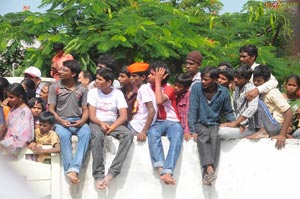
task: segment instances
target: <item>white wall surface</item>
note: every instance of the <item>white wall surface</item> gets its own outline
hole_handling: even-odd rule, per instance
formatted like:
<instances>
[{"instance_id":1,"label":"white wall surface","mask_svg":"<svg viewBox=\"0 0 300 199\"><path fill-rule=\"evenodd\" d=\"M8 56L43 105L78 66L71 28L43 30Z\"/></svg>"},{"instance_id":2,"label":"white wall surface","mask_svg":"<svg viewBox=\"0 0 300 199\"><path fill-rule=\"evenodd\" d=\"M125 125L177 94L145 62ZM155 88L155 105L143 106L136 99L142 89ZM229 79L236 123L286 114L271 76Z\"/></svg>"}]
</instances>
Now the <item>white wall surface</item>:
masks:
<instances>
[{"instance_id":1,"label":"white wall surface","mask_svg":"<svg viewBox=\"0 0 300 199\"><path fill-rule=\"evenodd\" d=\"M181 154L177 164L174 177L177 182L175 186L166 185L161 182L157 173L152 167L149 155L148 144L134 141L120 175L116 177L111 185L107 190L99 191L95 189L92 174L92 158L88 157L80 177L82 182L77 185L70 185L63 173L62 168L60 175L61 183L59 192L56 198L65 199L73 198L92 199L261 199L299 199L300 171L300 151L299 140L288 140L285 148L281 150L275 149L275 140L265 139L258 141L250 141L246 139L241 140L234 140L222 141L221 156L219 167L217 174L218 178L214 186L210 187L202 185L200 167L197 150L197 145L193 141L187 142L184 141ZM117 148L118 142L113 139L109 139L107 143L106 169L108 168ZM167 139L163 139L163 143L166 151L168 143Z\"/></svg>"}]
</instances>

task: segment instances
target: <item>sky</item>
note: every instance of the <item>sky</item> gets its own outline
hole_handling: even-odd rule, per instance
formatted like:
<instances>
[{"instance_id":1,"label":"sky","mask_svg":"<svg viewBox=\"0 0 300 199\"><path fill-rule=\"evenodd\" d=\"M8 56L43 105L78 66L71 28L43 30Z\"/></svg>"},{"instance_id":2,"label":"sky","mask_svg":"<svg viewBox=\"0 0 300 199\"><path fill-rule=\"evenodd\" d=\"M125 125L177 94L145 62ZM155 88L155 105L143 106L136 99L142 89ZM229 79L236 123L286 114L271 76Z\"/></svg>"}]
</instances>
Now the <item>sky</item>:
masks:
<instances>
[{"instance_id":1,"label":"sky","mask_svg":"<svg viewBox=\"0 0 300 199\"><path fill-rule=\"evenodd\" d=\"M41 1L39 0L0 0L0 15L3 15L9 12L17 12L22 11L25 7L29 8L28 6L30 6L30 9L32 12L42 12L46 9L45 8L39 9L38 6L39 6ZM221 14L227 12L240 12L242 8L242 7L247 0L221 0L221 1L224 5L222 11L221 9Z\"/></svg>"}]
</instances>

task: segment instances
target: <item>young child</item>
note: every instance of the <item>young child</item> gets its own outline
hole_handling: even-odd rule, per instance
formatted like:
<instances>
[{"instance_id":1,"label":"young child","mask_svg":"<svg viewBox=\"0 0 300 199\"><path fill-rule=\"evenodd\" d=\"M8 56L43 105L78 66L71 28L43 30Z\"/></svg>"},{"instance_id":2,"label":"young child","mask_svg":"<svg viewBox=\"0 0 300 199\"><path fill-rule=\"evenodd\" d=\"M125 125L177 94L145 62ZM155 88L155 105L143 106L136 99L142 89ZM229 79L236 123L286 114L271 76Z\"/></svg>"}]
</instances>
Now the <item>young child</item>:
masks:
<instances>
[{"instance_id":1,"label":"young child","mask_svg":"<svg viewBox=\"0 0 300 199\"><path fill-rule=\"evenodd\" d=\"M32 114L34 118L34 127L35 129L39 128L39 120L38 118L40 113L44 111L45 111L45 106L44 101L40 98L38 97L34 97L32 98L28 101L28 105L31 110Z\"/></svg>"},{"instance_id":2,"label":"young child","mask_svg":"<svg viewBox=\"0 0 300 199\"><path fill-rule=\"evenodd\" d=\"M299 138L300 136L300 124L299 119L300 119L299 115L300 111L300 100L297 95L298 90L300 89L300 78L298 75L292 74L286 78L285 85L285 93L282 94L286 100L287 100L291 107L293 111L293 118L292 125L290 125L290 129L289 134L292 134L294 138Z\"/></svg>"},{"instance_id":3,"label":"young child","mask_svg":"<svg viewBox=\"0 0 300 199\"><path fill-rule=\"evenodd\" d=\"M281 126L280 130L275 134L277 135L272 135L273 138L277 140L276 143L276 148L280 149L285 146L285 141L286 135L288 131L289 126L292 121L292 111L290 106L279 90L280 89L274 88L272 89L266 93L261 94L261 98L264 103L265 103L271 114L275 119L277 121L278 121ZM271 76L271 72L268 66L264 65L259 65L254 69L253 78L254 83L257 87L264 84L265 82L269 81L269 80ZM268 128L265 123L266 119L262 118L261 118L264 123L264 128L266 129L268 134L270 134L270 132L268 132Z\"/></svg>"},{"instance_id":4,"label":"young child","mask_svg":"<svg viewBox=\"0 0 300 199\"><path fill-rule=\"evenodd\" d=\"M37 154L38 154L37 159L38 162L47 163L51 163L51 153L56 153L60 152L60 143L59 139L57 135L53 130L53 127L55 123L55 119L54 115L50 112L46 111L39 114L38 119L40 123L39 128L35 129L35 137L34 141L29 144L28 147L30 149ZM46 149L44 148L40 145L50 145L53 147Z\"/></svg>"},{"instance_id":5,"label":"young child","mask_svg":"<svg viewBox=\"0 0 300 199\"><path fill-rule=\"evenodd\" d=\"M127 120L130 121L132 117L132 113L134 104L136 100L138 88L130 83L130 77L131 77L130 73L127 68L127 66L124 66L119 74L118 80L121 86L121 90L123 93L128 106L127 113L128 116Z\"/></svg>"},{"instance_id":6,"label":"young child","mask_svg":"<svg viewBox=\"0 0 300 199\"><path fill-rule=\"evenodd\" d=\"M146 141L147 133L150 127L154 122L156 118L157 107L154 93L151 88L150 84L146 84L148 73L149 64L145 63L138 62L128 66L128 70L130 73L130 82L133 86L138 88L136 100L133 109L133 116L128 125L129 129L130 129L137 133L137 140L142 142Z\"/></svg>"},{"instance_id":7,"label":"young child","mask_svg":"<svg viewBox=\"0 0 300 199\"><path fill-rule=\"evenodd\" d=\"M251 68L246 65L242 65L234 71L234 79L235 89L233 95L233 106L235 114L236 120L232 122L226 123L221 124L219 132L220 137L225 138L242 138L250 135L254 133L256 128L255 124L254 116L257 111L258 105L258 95L252 101L248 101L245 96L247 92L254 89L255 87L250 81L253 72Z\"/></svg>"},{"instance_id":8,"label":"young child","mask_svg":"<svg viewBox=\"0 0 300 199\"><path fill-rule=\"evenodd\" d=\"M168 66L164 62L158 61L150 64L150 73L148 77L153 91L155 92L156 101L158 108L157 118L154 124L150 128L148 132L148 142L151 159L154 167L156 168L160 175L160 179L167 185L173 185L177 182L173 179L173 174L176 164L177 160L179 156L182 144L183 136L183 130L180 124L180 118L176 106L176 97L174 92L174 88L169 84L168 85L167 81L170 75ZM170 143L167 155L165 157L161 139L162 136L166 136L169 140Z\"/></svg>"},{"instance_id":9,"label":"young child","mask_svg":"<svg viewBox=\"0 0 300 199\"><path fill-rule=\"evenodd\" d=\"M192 134L193 139L197 141L198 151L202 170L203 168L203 185L212 185L212 182L216 180L215 172L217 168L220 150L220 140L218 134L222 113L226 121L230 122L235 120L231 104L230 96L228 90L224 87L217 84L218 72L217 68L208 66L204 68L201 74L201 83L195 83L192 87L190 98L189 115L188 113L189 124Z\"/></svg>"},{"instance_id":10,"label":"young child","mask_svg":"<svg viewBox=\"0 0 300 199\"><path fill-rule=\"evenodd\" d=\"M89 90L87 99L89 106L90 127L92 132L92 136L93 176L96 182L96 189L104 189L108 187L113 179L121 172L122 165L126 157L132 143L134 135L130 130L123 125L127 118L127 105L123 93L119 90L112 87L114 79L114 73L110 68L104 67L97 70L95 83L97 88ZM104 159L105 155L103 152L105 135L107 136L110 135L119 140L120 143L114 159L108 171L107 175L105 175L105 170Z\"/></svg>"},{"instance_id":11,"label":"young child","mask_svg":"<svg viewBox=\"0 0 300 199\"><path fill-rule=\"evenodd\" d=\"M191 76L187 73L182 73L175 77L174 88L174 92L176 96L176 102L177 108L180 118L180 122L184 132L184 137L187 142L190 138L191 133L189 129L188 122L188 114L190 95L190 89L189 89L192 83L192 76Z\"/></svg>"},{"instance_id":12,"label":"young child","mask_svg":"<svg viewBox=\"0 0 300 199\"><path fill-rule=\"evenodd\" d=\"M218 84L223 85L221 86L227 87L230 91L234 90L232 89L233 85L232 87L233 81L233 76L234 72L232 68L227 68L223 69L219 69L218 78Z\"/></svg>"}]
</instances>

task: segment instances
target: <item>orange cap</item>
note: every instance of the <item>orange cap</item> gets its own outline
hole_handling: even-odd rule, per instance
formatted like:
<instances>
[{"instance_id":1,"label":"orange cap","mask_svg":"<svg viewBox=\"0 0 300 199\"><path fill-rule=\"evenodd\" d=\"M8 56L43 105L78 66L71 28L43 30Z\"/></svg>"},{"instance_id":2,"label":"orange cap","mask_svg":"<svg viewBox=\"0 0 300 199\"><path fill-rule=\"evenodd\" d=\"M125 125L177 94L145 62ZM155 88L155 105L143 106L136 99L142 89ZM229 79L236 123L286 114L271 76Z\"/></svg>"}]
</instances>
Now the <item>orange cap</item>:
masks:
<instances>
[{"instance_id":1,"label":"orange cap","mask_svg":"<svg viewBox=\"0 0 300 199\"><path fill-rule=\"evenodd\" d=\"M127 68L129 72L130 73L145 72L148 70L149 66L149 64L141 62L137 62L135 63L134 63L128 66Z\"/></svg>"}]
</instances>

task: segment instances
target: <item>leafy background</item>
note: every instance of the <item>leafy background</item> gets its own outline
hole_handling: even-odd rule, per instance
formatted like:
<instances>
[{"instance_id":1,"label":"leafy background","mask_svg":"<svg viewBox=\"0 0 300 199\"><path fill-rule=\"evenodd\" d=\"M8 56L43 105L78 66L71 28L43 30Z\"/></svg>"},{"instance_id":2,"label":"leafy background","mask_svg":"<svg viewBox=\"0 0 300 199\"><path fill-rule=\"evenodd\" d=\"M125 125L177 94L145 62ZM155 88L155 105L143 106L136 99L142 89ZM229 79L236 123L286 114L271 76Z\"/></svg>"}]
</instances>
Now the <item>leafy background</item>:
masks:
<instances>
[{"instance_id":1,"label":"leafy background","mask_svg":"<svg viewBox=\"0 0 300 199\"><path fill-rule=\"evenodd\" d=\"M255 44L259 50L259 56L257 62L268 64L272 69L273 73L281 83L287 75L294 73L299 74L300 61L299 56L299 44L295 41L298 21L297 4L248 1L243 7L243 12L219 14L222 4L219 0L172 0L168 1L148 0L112 0L108 1L98 0L42 0L40 7L50 8L44 13L33 12L27 11L7 14L0 17L0 72L1 76L21 75L26 67L33 65L41 69L43 76L49 76L51 58L54 54L52 47L53 43L60 42L65 44L65 50L79 60L83 70L87 69L95 72L96 60L101 53L110 53L115 59L116 70L135 61L144 61L148 62L158 59L166 61L171 67L173 74L181 72L185 57L189 51L198 50L203 54L203 66L210 65L214 66L223 61L228 61L236 67L239 63L239 48L245 44ZM41 47L35 48L24 48L24 43L31 45L38 41Z\"/></svg>"}]
</instances>

